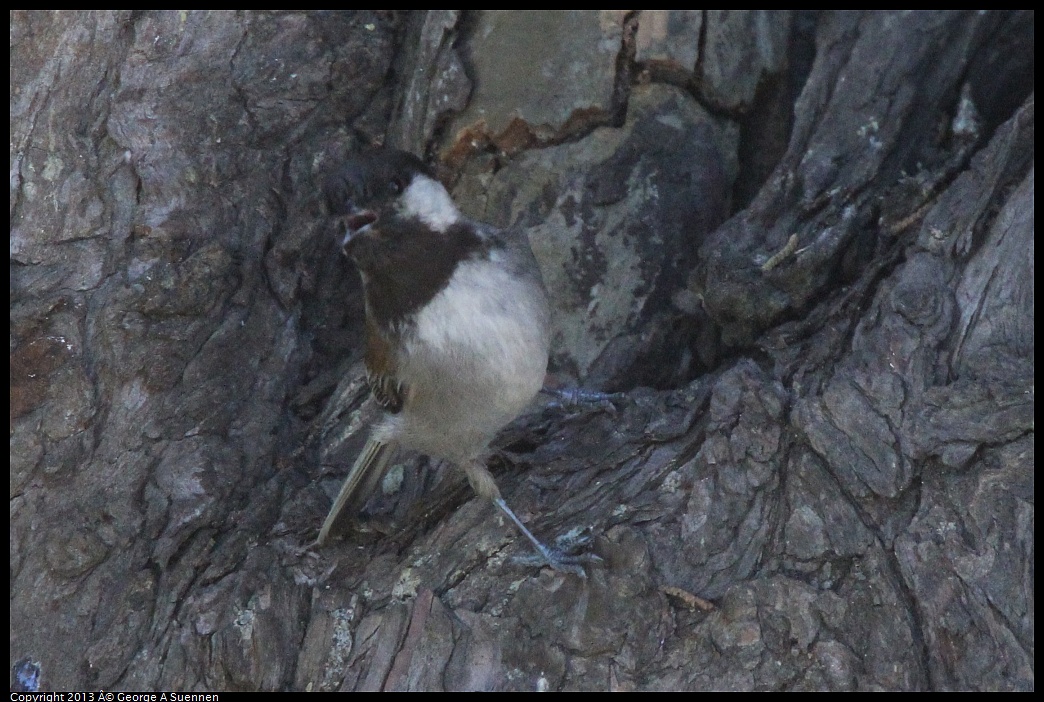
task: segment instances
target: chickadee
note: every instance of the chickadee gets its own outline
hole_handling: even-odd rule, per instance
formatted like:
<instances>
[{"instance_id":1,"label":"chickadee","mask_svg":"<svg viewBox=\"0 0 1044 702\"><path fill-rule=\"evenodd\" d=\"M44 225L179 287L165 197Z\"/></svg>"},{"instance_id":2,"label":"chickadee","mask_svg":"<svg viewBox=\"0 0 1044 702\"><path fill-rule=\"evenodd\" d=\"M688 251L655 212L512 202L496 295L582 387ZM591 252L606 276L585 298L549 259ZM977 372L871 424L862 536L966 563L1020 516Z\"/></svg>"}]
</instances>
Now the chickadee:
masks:
<instances>
[{"instance_id":1,"label":"chickadee","mask_svg":"<svg viewBox=\"0 0 1044 702\"><path fill-rule=\"evenodd\" d=\"M589 559L564 556L538 542L507 505L482 459L494 435L528 406L542 386L548 362L550 316L547 298L534 256L521 232L512 235L463 217L447 192L420 159L404 151L381 149L365 153L348 163L326 183L327 205L347 229L341 246L360 271L365 296L367 380L373 396L384 412L336 498L317 538L323 545L343 510L357 513L378 484L397 445L452 462L463 469L476 493L491 500L517 527L551 566L583 574L576 564Z\"/></svg>"}]
</instances>

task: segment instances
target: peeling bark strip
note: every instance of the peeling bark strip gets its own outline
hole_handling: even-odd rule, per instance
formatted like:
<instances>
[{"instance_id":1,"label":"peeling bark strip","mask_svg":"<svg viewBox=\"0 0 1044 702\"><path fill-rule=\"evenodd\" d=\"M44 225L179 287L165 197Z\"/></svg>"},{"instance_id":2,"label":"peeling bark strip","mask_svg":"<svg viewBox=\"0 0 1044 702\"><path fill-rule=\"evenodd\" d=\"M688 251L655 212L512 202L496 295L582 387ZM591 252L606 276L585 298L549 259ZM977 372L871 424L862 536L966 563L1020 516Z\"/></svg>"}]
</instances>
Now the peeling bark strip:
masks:
<instances>
[{"instance_id":1,"label":"peeling bark strip","mask_svg":"<svg viewBox=\"0 0 1044 702\"><path fill-rule=\"evenodd\" d=\"M502 11L11 12L10 382L11 688L141 690L1031 690L1034 686L1034 28L1032 12ZM518 563L528 547L462 484L421 459L404 457L370 500L358 528L332 550L310 548L337 482L366 437L360 291L315 196L332 164L376 141L435 157L467 214L530 237L556 308L554 359L558 380L625 394L626 400L570 412L541 406L502 432L491 464L505 497L541 539L579 524L606 564L585 581Z\"/></svg>"}]
</instances>

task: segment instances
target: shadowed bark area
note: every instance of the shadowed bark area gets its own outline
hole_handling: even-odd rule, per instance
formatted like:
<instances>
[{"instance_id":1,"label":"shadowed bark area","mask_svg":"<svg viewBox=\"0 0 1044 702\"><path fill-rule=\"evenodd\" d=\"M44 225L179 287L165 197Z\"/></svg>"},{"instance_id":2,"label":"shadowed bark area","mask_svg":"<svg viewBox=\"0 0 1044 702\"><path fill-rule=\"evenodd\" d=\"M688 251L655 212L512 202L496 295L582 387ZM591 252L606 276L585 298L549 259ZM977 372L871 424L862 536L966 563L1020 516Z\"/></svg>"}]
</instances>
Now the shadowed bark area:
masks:
<instances>
[{"instance_id":1,"label":"shadowed bark area","mask_svg":"<svg viewBox=\"0 0 1044 702\"><path fill-rule=\"evenodd\" d=\"M48 690L645 690L1034 689L1033 271L1034 223L1033 12L839 13L648 11L624 12L13 12L11 16L10 472L12 684ZM605 560L584 579L524 563L530 546L452 469L412 455L397 461L355 529L321 551L312 544L339 483L364 441L369 413L361 365L363 313L359 284L318 202L320 183L348 153L385 140L429 158L466 213L530 238L553 300L556 380L622 393L610 404L563 408L543 400L502 432L490 464L507 501L542 540L585 545Z\"/></svg>"}]
</instances>

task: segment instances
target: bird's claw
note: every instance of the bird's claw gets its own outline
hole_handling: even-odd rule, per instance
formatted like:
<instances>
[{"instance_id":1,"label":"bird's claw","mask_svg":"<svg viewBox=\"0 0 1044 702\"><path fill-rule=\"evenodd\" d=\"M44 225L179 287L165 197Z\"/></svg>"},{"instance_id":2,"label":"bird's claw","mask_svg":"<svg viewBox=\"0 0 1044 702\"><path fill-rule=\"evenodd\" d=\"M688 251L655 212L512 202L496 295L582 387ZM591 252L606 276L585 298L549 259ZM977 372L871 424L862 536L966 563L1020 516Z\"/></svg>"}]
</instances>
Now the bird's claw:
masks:
<instances>
[{"instance_id":1,"label":"bird's claw","mask_svg":"<svg viewBox=\"0 0 1044 702\"><path fill-rule=\"evenodd\" d=\"M575 574L582 578L586 578L586 574L581 565L598 563L603 560L590 552L578 555L567 555L542 543L521 521L507 505L503 498L497 497L492 501L514 524L521 534L529 540L536 552L529 563L533 565L548 565L557 570ZM566 542L576 545L584 545L589 540L578 533L569 532L558 539L559 544Z\"/></svg>"},{"instance_id":2,"label":"bird's claw","mask_svg":"<svg viewBox=\"0 0 1044 702\"><path fill-rule=\"evenodd\" d=\"M532 567L549 566L556 571L573 574L586 580L587 574L583 566L600 566L605 560L595 554L590 552L574 555L568 555L553 549L545 547L545 550L527 555L519 555L512 559L513 563L526 567Z\"/></svg>"},{"instance_id":3,"label":"bird's claw","mask_svg":"<svg viewBox=\"0 0 1044 702\"><path fill-rule=\"evenodd\" d=\"M554 409L573 410L577 409L584 405L592 406L610 412L616 412L616 403L626 399L626 393L608 393L583 389L578 387L551 389L545 388L541 391L557 399L550 401L547 406Z\"/></svg>"}]
</instances>

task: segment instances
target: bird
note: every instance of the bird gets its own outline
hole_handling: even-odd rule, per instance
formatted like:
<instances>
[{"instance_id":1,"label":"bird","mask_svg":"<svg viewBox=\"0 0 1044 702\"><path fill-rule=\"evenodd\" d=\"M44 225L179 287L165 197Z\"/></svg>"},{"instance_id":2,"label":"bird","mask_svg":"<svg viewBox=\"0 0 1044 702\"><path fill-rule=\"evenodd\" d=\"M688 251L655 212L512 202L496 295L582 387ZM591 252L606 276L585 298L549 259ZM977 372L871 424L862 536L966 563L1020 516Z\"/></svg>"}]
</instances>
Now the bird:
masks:
<instances>
[{"instance_id":1,"label":"bird","mask_svg":"<svg viewBox=\"0 0 1044 702\"><path fill-rule=\"evenodd\" d=\"M420 158L404 150L376 148L357 154L326 179L324 191L328 212L345 231L340 246L360 272L365 306L365 361L367 385L381 413L322 525L316 542L323 546L343 513L358 513L381 480L399 446L450 462L462 469L475 493L490 500L530 541L544 562L559 570L584 575L580 564L597 557L569 556L541 543L507 505L484 459L493 436L528 407L543 385L548 365L550 342L550 307L537 262L523 232L509 232L464 216L440 181Z\"/></svg>"}]
</instances>

